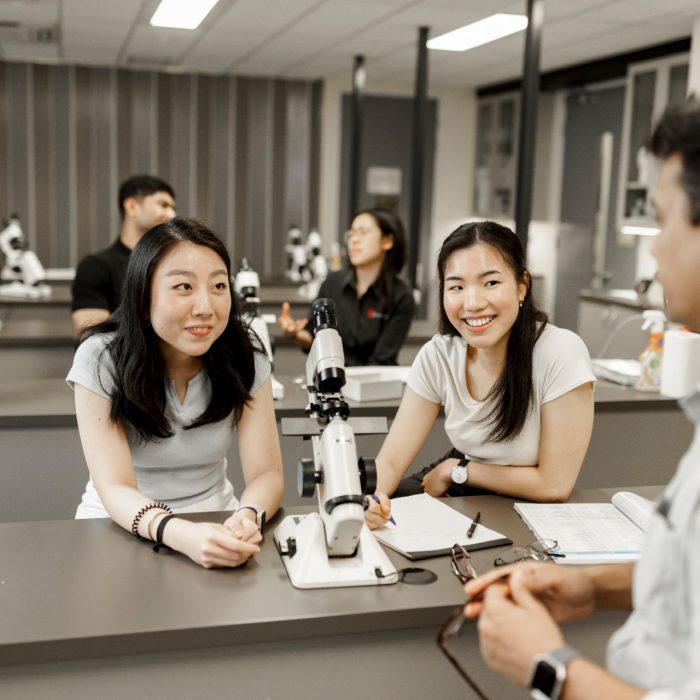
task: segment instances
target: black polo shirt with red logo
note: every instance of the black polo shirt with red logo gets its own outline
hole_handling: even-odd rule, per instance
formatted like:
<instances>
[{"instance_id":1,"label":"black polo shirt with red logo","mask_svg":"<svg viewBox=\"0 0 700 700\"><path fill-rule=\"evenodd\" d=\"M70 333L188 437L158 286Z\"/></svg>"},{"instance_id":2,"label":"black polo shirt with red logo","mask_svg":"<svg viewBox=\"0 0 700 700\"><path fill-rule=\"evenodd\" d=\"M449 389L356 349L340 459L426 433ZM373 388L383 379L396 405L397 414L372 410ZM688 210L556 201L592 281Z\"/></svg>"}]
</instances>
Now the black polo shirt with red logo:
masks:
<instances>
[{"instance_id":1,"label":"black polo shirt with red logo","mask_svg":"<svg viewBox=\"0 0 700 700\"><path fill-rule=\"evenodd\" d=\"M400 279L396 279L392 300L387 298L380 277L372 284L361 298L357 297L354 270L330 272L319 289L318 298L330 298L334 300L339 333L343 342L346 366L381 365L398 365L398 355L408 333L415 310L413 295L408 286ZM313 333L313 318L310 316L307 328Z\"/></svg>"}]
</instances>

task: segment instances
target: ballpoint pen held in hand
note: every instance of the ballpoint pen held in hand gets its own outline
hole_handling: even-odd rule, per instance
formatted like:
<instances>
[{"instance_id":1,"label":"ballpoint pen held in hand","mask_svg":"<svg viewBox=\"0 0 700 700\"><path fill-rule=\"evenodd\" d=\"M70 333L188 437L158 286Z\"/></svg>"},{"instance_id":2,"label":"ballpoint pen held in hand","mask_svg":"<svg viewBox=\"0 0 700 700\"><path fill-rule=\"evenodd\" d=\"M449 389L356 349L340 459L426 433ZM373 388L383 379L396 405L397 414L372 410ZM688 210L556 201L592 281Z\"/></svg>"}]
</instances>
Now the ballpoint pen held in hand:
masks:
<instances>
[{"instance_id":1,"label":"ballpoint pen held in hand","mask_svg":"<svg viewBox=\"0 0 700 700\"><path fill-rule=\"evenodd\" d=\"M380 504L380 501L376 494L372 494L372 497L374 501L378 504ZM393 525L396 525L396 522L394 518L390 515L388 519Z\"/></svg>"}]
</instances>

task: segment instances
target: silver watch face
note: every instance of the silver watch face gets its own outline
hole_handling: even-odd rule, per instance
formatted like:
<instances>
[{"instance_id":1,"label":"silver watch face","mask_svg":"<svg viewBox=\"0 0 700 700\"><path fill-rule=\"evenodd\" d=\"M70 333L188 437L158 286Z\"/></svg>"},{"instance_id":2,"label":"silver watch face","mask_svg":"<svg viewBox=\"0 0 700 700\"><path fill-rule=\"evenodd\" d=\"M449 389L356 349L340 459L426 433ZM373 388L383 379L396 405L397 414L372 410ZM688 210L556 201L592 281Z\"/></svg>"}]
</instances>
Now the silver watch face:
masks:
<instances>
[{"instance_id":1,"label":"silver watch face","mask_svg":"<svg viewBox=\"0 0 700 700\"><path fill-rule=\"evenodd\" d=\"M468 475L466 466L458 466L453 467L451 471L451 478L454 483L459 484L464 484L467 480Z\"/></svg>"}]
</instances>

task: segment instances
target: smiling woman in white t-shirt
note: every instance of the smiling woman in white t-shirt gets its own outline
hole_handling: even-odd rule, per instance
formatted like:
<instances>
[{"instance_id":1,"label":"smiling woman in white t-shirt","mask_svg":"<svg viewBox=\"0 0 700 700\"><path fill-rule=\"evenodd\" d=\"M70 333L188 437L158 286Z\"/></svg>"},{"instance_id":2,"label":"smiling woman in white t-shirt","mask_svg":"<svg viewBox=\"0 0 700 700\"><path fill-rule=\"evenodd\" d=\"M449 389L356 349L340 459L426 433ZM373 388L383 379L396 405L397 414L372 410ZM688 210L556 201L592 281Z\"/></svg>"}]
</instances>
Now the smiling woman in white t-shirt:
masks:
<instances>
[{"instance_id":1,"label":"smiling woman in white t-shirt","mask_svg":"<svg viewBox=\"0 0 700 700\"><path fill-rule=\"evenodd\" d=\"M536 501L564 501L574 485L589 444L593 420L593 375L587 350L579 336L549 324L546 315L536 307L520 241L511 230L491 221L463 224L445 239L438 257L440 288L440 331L420 351L412 367L404 396L390 431L377 458L379 504L372 502L366 516L371 528L383 525L390 513L388 494L393 494L426 439L443 405L446 431L453 448L440 462L412 478L418 487L434 496L483 490ZM399 493L410 492L405 479Z\"/></svg>"}]
</instances>

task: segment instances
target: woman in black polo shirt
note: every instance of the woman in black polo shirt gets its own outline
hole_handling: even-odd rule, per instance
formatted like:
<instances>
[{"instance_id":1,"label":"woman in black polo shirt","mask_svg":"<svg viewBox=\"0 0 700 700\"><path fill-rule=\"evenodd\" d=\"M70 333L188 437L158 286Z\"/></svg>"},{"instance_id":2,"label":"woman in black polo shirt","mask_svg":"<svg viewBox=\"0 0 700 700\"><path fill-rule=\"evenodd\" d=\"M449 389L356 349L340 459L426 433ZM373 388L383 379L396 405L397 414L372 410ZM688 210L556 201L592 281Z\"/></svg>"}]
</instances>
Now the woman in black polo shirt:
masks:
<instances>
[{"instance_id":1,"label":"woman in black polo shirt","mask_svg":"<svg viewBox=\"0 0 700 700\"><path fill-rule=\"evenodd\" d=\"M414 302L411 290L398 276L405 259L405 237L403 224L397 214L387 209L375 208L361 211L354 217L351 228L345 235L349 265L348 269L330 273L319 289L319 298L330 298L335 301L337 321L344 348L346 366L381 365L398 365L398 353L408 333L414 313ZM313 340L311 319L293 319L289 313L289 304L285 302L277 322L285 333L304 349L310 348Z\"/></svg>"}]
</instances>

